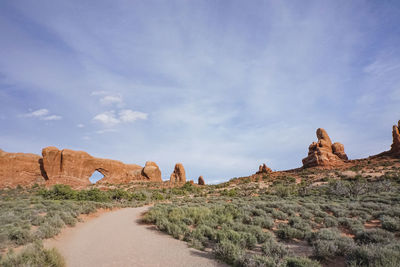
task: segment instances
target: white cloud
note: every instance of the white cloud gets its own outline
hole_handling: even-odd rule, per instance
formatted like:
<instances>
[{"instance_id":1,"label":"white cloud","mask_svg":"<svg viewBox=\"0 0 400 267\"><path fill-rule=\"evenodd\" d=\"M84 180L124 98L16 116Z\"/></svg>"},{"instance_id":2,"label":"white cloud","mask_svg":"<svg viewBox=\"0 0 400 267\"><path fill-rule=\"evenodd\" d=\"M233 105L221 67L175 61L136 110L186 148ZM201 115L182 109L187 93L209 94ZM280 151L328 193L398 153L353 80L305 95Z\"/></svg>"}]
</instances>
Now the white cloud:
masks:
<instances>
[{"instance_id":1,"label":"white cloud","mask_svg":"<svg viewBox=\"0 0 400 267\"><path fill-rule=\"evenodd\" d=\"M51 116L42 117L39 119L48 121L51 120L61 120L62 118L61 116L57 115L49 115Z\"/></svg>"},{"instance_id":2,"label":"white cloud","mask_svg":"<svg viewBox=\"0 0 400 267\"><path fill-rule=\"evenodd\" d=\"M54 120L61 120L62 118L61 116L57 115L50 115L50 113L48 109L43 109L45 108L41 109L40 109L33 111L32 112L20 115L20 117L33 118L37 118L37 119L49 121Z\"/></svg>"},{"instance_id":3,"label":"white cloud","mask_svg":"<svg viewBox=\"0 0 400 267\"><path fill-rule=\"evenodd\" d=\"M110 128L112 129L104 129L96 131L97 134L102 134L112 132L118 132L116 131L118 130L114 129Z\"/></svg>"},{"instance_id":4,"label":"white cloud","mask_svg":"<svg viewBox=\"0 0 400 267\"><path fill-rule=\"evenodd\" d=\"M119 112L119 119L123 122L132 122L138 120L146 120L148 116L148 114L146 113L126 109Z\"/></svg>"},{"instance_id":5,"label":"white cloud","mask_svg":"<svg viewBox=\"0 0 400 267\"><path fill-rule=\"evenodd\" d=\"M97 115L93 118L93 120L99 122L105 126L107 127L111 127L120 123L120 121L119 119L115 117L114 111L107 111L109 112L104 112Z\"/></svg>"},{"instance_id":6,"label":"white cloud","mask_svg":"<svg viewBox=\"0 0 400 267\"><path fill-rule=\"evenodd\" d=\"M93 118L93 120L102 124L106 127L112 127L121 123L128 123L133 122L137 120L146 120L148 116L148 114L143 112L135 111L128 109L124 109L126 110L121 110L118 114L118 116L116 116L115 111L109 111L101 113L97 115Z\"/></svg>"},{"instance_id":7,"label":"white cloud","mask_svg":"<svg viewBox=\"0 0 400 267\"><path fill-rule=\"evenodd\" d=\"M46 115L49 114L49 110L45 109L41 109L28 113L21 115L24 117L41 117Z\"/></svg>"},{"instance_id":8,"label":"white cloud","mask_svg":"<svg viewBox=\"0 0 400 267\"><path fill-rule=\"evenodd\" d=\"M100 103L104 105L121 104L123 103L122 97L121 96L111 95L107 95L100 99Z\"/></svg>"},{"instance_id":9,"label":"white cloud","mask_svg":"<svg viewBox=\"0 0 400 267\"><path fill-rule=\"evenodd\" d=\"M77 127L80 128L84 128L85 126L86 125L79 123L81 124L77 124Z\"/></svg>"}]
</instances>

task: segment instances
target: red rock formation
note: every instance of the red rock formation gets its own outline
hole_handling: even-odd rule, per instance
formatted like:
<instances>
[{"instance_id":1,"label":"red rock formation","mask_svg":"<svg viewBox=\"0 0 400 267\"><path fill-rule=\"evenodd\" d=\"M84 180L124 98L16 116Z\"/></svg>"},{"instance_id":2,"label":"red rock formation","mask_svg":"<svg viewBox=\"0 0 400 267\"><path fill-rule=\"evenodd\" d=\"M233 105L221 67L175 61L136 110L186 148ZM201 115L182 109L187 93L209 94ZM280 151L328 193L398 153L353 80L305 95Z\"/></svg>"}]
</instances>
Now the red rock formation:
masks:
<instances>
[{"instance_id":1,"label":"red rock formation","mask_svg":"<svg viewBox=\"0 0 400 267\"><path fill-rule=\"evenodd\" d=\"M307 167L320 166L329 167L343 164L343 160L347 160L347 156L344 151L344 146L339 143L334 143L333 145L329 136L325 130L321 128L318 128L316 134L319 142L313 142L309 147L308 156L302 160L303 162L303 167Z\"/></svg>"},{"instance_id":2,"label":"red rock formation","mask_svg":"<svg viewBox=\"0 0 400 267\"><path fill-rule=\"evenodd\" d=\"M36 183L39 184L44 184L46 179L42 176L41 165L41 157L37 155L33 154L21 153L8 153L0 149L0 188L11 187L16 187L17 185L26 186L30 186Z\"/></svg>"},{"instance_id":3,"label":"red rock formation","mask_svg":"<svg viewBox=\"0 0 400 267\"><path fill-rule=\"evenodd\" d=\"M344 145L338 142L336 142L332 145L332 149L333 153L343 160L348 160L348 158L345 152L344 151Z\"/></svg>"},{"instance_id":4,"label":"red rock formation","mask_svg":"<svg viewBox=\"0 0 400 267\"><path fill-rule=\"evenodd\" d=\"M198 181L198 185L205 185L205 182L202 176L199 176Z\"/></svg>"},{"instance_id":5,"label":"red rock formation","mask_svg":"<svg viewBox=\"0 0 400 267\"><path fill-rule=\"evenodd\" d=\"M174 170L170 177L170 182L173 183L185 183L186 181L186 177L185 170L182 164L181 163L177 163L175 166Z\"/></svg>"},{"instance_id":6,"label":"red rock formation","mask_svg":"<svg viewBox=\"0 0 400 267\"><path fill-rule=\"evenodd\" d=\"M400 156L400 121L399 119L397 127L395 124L393 127L392 135L393 137L393 143L392 143L390 152L391 154L396 156Z\"/></svg>"},{"instance_id":7,"label":"red rock formation","mask_svg":"<svg viewBox=\"0 0 400 267\"><path fill-rule=\"evenodd\" d=\"M107 183L114 184L125 183L136 180L158 181L161 182L161 173L157 165L153 162L147 162L144 168L138 165L132 164L125 164L119 161L113 160L96 158L83 151L75 151L67 149L59 150L54 147L47 147L42 150L44 168L50 184L59 183L68 184L74 186L88 185L91 184L89 179L94 172L97 171L104 175L104 178L99 181L99 183Z\"/></svg>"},{"instance_id":8,"label":"red rock formation","mask_svg":"<svg viewBox=\"0 0 400 267\"><path fill-rule=\"evenodd\" d=\"M261 174L266 173L264 174L271 173L272 173L272 170L266 166L265 162L264 164L263 164L259 166L259 170L255 173L257 174Z\"/></svg>"},{"instance_id":9,"label":"red rock formation","mask_svg":"<svg viewBox=\"0 0 400 267\"><path fill-rule=\"evenodd\" d=\"M148 179L152 181L162 181L161 174L161 172L158 166L155 162L149 161L147 161L144 168L142 170L142 175Z\"/></svg>"},{"instance_id":10,"label":"red rock formation","mask_svg":"<svg viewBox=\"0 0 400 267\"><path fill-rule=\"evenodd\" d=\"M3 188L8 186L13 187L18 185L31 186L36 183L49 185L58 184L65 184L74 187L81 187L92 184L89 179L94 172L98 171L105 176L97 183L107 183L114 184L127 183L136 180L162 182L161 173L157 165L153 162L147 162L144 168L135 164L125 164L119 161L96 158L83 151L75 151L67 149L60 150L55 147L47 147L42 150L42 157L33 154L17 153L6 153L0 149L0 187Z\"/></svg>"}]
</instances>

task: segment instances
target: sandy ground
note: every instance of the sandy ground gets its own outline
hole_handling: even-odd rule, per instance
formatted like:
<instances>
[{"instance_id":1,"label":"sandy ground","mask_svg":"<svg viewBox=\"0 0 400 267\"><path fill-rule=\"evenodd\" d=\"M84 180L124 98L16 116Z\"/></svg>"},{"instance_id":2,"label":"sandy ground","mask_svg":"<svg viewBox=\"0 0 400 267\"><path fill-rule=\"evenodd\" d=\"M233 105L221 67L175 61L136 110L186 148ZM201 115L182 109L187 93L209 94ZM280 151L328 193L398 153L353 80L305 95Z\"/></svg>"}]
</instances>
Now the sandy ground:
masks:
<instances>
[{"instance_id":1,"label":"sandy ground","mask_svg":"<svg viewBox=\"0 0 400 267\"><path fill-rule=\"evenodd\" d=\"M213 259L211 255L188 247L186 243L175 239L163 233L158 232L154 227L140 223L139 220L142 213L146 211L147 207L140 208L127 208L100 214L97 218L93 218L84 223L80 224L73 228L66 229L58 236L45 242L46 248L56 247L64 257L68 266L83 266L87 267L94 266L98 267L103 266L227 266Z\"/></svg>"}]
</instances>

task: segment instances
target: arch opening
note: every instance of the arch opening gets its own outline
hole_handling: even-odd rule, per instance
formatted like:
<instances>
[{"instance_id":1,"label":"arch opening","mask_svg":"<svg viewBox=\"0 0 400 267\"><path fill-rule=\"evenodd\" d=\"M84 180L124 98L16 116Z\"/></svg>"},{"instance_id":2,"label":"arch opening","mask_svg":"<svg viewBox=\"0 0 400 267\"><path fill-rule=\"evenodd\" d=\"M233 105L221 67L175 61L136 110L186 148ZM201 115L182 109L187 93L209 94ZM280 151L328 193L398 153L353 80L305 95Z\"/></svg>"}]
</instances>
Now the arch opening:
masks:
<instances>
[{"instance_id":1,"label":"arch opening","mask_svg":"<svg viewBox=\"0 0 400 267\"><path fill-rule=\"evenodd\" d=\"M104 178L104 175L102 173L97 170L96 171L95 170L89 179L89 181L93 184L97 183L99 181Z\"/></svg>"}]
</instances>

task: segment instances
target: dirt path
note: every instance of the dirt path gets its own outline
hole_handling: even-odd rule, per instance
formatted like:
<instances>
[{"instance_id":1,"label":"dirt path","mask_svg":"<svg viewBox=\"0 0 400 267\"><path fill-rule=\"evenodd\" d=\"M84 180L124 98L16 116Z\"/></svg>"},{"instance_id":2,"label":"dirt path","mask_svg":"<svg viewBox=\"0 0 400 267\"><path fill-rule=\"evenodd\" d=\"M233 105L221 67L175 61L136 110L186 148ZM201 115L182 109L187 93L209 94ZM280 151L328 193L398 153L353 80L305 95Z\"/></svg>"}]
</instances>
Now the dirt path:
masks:
<instances>
[{"instance_id":1,"label":"dirt path","mask_svg":"<svg viewBox=\"0 0 400 267\"><path fill-rule=\"evenodd\" d=\"M188 247L186 243L175 239L165 234L158 232L151 226L140 224L139 221L141 215L148 207L142 207L140 208L128 208L114 211L102 214L97 218L92 219L85 223L79 225L74 228L67 229L60 235L45 242L45 247L56 247L64 257L68 266L72 267L79 266L91 267L110 266L227 266L216 261L208 254Z\"/></svg>"}]
</instances>

